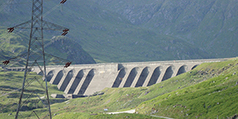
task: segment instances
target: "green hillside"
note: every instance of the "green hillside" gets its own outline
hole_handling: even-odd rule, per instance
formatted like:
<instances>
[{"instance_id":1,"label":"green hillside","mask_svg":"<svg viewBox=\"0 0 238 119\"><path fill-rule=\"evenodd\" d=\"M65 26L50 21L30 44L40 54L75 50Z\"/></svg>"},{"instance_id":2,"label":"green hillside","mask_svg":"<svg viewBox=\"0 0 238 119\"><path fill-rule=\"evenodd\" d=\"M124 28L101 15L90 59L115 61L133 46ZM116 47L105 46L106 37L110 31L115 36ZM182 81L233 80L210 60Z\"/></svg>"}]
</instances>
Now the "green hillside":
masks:
<instances>
[{"instance_id":1,"label":"green hillside","mask_svg":"<svg viewBox=\"0 0 238 119\"><path fill-rule=\"evenodd\" d=\"M45 31L44 33L47 64L64 64L65 61L72 61L76 64L85 64L99 62L128 62L168 60L213 58L224 57L233 57L237 56L238 44L237 40L238 24L237 20L238 14L238 2L235 0L167 0L99 0L69 0L64 4L59 4L60 0L44 0L44 20L66 27L70 29L69 33L65 36L60 36L61 32L55 31ZM228 118L232 117L238 113L237 92L238 94L238 58L234 58L223 62L205 63L200 65L193 70L162 82L148 87L130 88L107 88L100 92L96 93L92 96L70 100L50 98L51 104L52 114L54 118L108 118L155 118L150 115L178 118ZM21 29L15 29L13 33L8 33L6 28L11 27L31 19L31 0L0 0L0 62L13 58L8 66L23 66L25 61L24 56L16 57L26 53L27 46L29 38L29 30ZM16 111L19 94L19 90L22 84L23 72L7 72L0 68L0 117L4 119L13 118ZM34 110L41 118L45 118L48 114L42 103L40 103L36 95L32 96L31 89L41 97L44 91L36 80L42 78L34 73L30 73L29 78L34 79L31 86L24 96L28 96L28 100L24 106L25 111L21 112L22 116L30 118L36 118L32 113ZM136 109L137 114L106 115L104 109L108 109L108 112L121 111ZM49 90L50 94L64 94L56 88L58 87L49 84Z\"/></svg>"},{"instance_id":2,"label":"green hillside","mask_svg":"<svg viewBox=\"0 0 238 119\"><path fill-rule=\"evenodd\" d=\"M157 84L148 87L128 88L107 88L89 97L73 99L60 103L60 101L51 105L51 110L54 118L64 118L68 116L73 117L90 117L98 116L101 118L108 117L108 115L104 115L101 113L105 113L104 109L108 109L108 112L111 112L135 109L139 114L154 115L176 118L218 118L216 117L222 118L231 117L238 113L237 110L238 105L237 100L238 83L237 77L238 61L237 57L229 60L221 62L207 63L201 64L191 71L172 78ZM10 85L11 81L5 79L13 79L14 77L9 78L9 76L13 76L18 77L16 73L12 72L7 73L2 71L1 76L1 81L6 82L5 84L1 82L1 87L5 87L2 85ZM11 98L12 101L7 100L11 94L5 95L1 97L3 108L17 100L17 97ZM3 117L11 117L10 112L14 117L14 106L11 108L4 108L3 113L0 114ZM14 79L15 86L11 88L2 88L5 90L0 94L4 94L20 86L21 82ZM41 117L45 117L48 112L42 112L42 109L38 108L33 110ZM57 91L52 84L50 94L55 93L64 93ZM135 114L131 115L120 115L118 118L122 118L126 116L134 117L139 116ZM28 116L32 113L32 109L21 114ZM32 114L31 118L35 118ZM104 94L100 95L102 91Z\"/></svg>"},{"instance_id":3,"label":"green hillside","mask_svg":"<svg viewBox=\"0 0 238 119\"><path fill-rule=\"evenodd\" d=\"M179 118L196 118L196 116L203 118L215 118L217 117L222 118L231 117L238 113L237 111L238 103L236 102L237 96L238 85L237 74L237 70L238 58L226 61L214 63L205 63L199 66L190 72L186 73L162 82L149 87L133 88L121 88L103 89L104 95L95 96L83 99L78 99L70 100L67 105L69 106L66 108L71 110L68 112L75 112L74 116L80 112L87 113L102 113L106 107L109 111L127 110L131 109L136 108L136 112L140 114L145 114L150 115L150 114L168 117ZM56 109L58 113L65 113L65 111ZM59 105L55 105L54 109L59 107ZM55 118L63 116L61 114ZM205 105L205 108L202 106Z\"/></svg>"},{"instance_id":4,"label":"green hillside","mask_svg":"<svg viewBox=\"0 0 238 119\"><path fill-rule=\"evenodd\" d=\"M0 69L0 111L1 115L0 117L1 119L14 118L14 114L13 116L12 113L16 112L17 106L19 100L20 92L22 86L23 76L24 72L6 71L1 68ZM43 87L42 89L42 83L44 83L41 76L40 76L35 73L28 73L27 80L25 85L25 89L22 102L22 108L23 110L27 110L27 113L32 112L33 109L40 110L38 109L45 110L41 108L45 106L44 105L39 98L45 96L45 91ZM63 92L57 90L57 86L52 85L48 83L49 94L63 94ZM65 99L50 99L51 104L55 104L54 103L66 101ZM28 116L23 113L22 117L27 116Z\"/></svg>"},{"instance_id":5,"label":"green hillside","mask_svg":"<svg viewBox=\"0 0 238 119\"><path fill-rule=\"evenodd\" d=\"M127 18L133 25L138 26L149 29L157 33L163 34L170 35L177 38L180 38L189 43L195 45L200 49L207 52L210 56L215 57L232 57L237 56L237 33L238 29L237 28L238 24L237 20L238 14L236 11L238 10L238 4L236 0L198 0L159 0L155 1L151 0L129 0L93 0L99 5L111 10Z\"/></svg>"},{"instance_id":6,"label":"green hillside","mask_svg":"<svg viewBox=\"0 0 238 119\"><path fill-rule=\"evenodd\" d=\"M64 37L58 36L51 39L52 40L46 39L45 45L46 57L47 64L58 64L63 65L67 62L70 61L76 64L87 64L96 63L92 57L86 52L85 52L79 44L74 41L70 40L71 39ZM6 66L23 66L26 59L27 54L26 53L28 46L28 39L27 35L19 33L6 33L8 32L0 28L0 61L2 62L6 60L10 60L11 63Z\"/></svg>"},{"instance_id":7,"label":"green hillside","mask_svg":"<svg viewBox=\"0 0 238 119\"><path fill-rule=\"evenodd\" d=\"M163 119L161 118L153 117L148 115L136 114L119 114L115 115L109 114L101 114L97 115L93 114L89 115L81 113L69 113L61 115L60 115L53 118L60 119L67 119L71 118L78 119L90 119L88 118L93 119L126 119L124 118L129 119Z\"/></svg>"},{"instance_id":8,"label":"green hillside","mask_svg":"<svg viewBox=\"0 0 238 119\"><path fill-rule=\"evenodd\" d=\"M101 6L97 3L91 0L87 1L78 0L76 1L67 1L64 5L59 5L59 2L50 0L45 2L44 15L44 19L66 27L70 29L69 35L65 36L80 44L84 50L90 54L97 62L117 62L152 61L165 60L188 59L193 59L210 58L215 57L214 55L192 43L187 41L182 37L178 37L172 34L166 34L159 32L153 28L147 27L143 25L136 25L132 23L130 19L116 11L114 11L109 7ZM0 15L5 18L1 20L0 26L4 26L5 29L11 26L21 23L30 19L30 8L26 6L31 6L31 1L27 2L22 0L18 0L11 4L7 4L0 12ZM46 31L45 38L50 39L54 36L60 35L57 32ZM13 32L20 32L17 29ZM149 5L147 9L151 8ZM16 16L20 18L15 19ZM114 7L112 3L111 7ZM139 12L142 9L138 9Z\"/></svg>"},{"instance_id":9,"label":"green hillside","mask_svg":"<svg viewBox=\"0 0 238 119\"><path fill-rule=\"evenodd\" d=\"M190 82L196 82L198 77L203 77L204 81L200 83L178 90L159 96L151 100L142 103L135 109L141 114L151 114L158 115L167 116L175 118L179 117L182 118L224 118L233 116L238 113L237 109L238 105L237 101L238 85L237 67L238 61L237 59L231 59L231 60L219 63L211 63L203 64L190 72L177 77L175 78L185 80L182 78L190 77ZM211 78L205 77L209 75L213 76Z\"/></svg>"}]
</instances>

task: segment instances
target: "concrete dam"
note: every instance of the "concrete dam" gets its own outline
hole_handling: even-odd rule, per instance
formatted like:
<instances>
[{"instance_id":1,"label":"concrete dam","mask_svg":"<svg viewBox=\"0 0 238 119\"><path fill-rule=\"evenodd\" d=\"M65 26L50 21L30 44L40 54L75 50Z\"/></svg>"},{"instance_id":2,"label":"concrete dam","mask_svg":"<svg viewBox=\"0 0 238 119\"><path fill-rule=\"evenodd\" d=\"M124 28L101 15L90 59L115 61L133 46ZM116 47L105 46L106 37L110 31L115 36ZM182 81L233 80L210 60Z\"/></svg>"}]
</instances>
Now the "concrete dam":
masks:
<instances>
[{"instance_id":1,"label":"concrete dam","mask_svg":"<svg viewBox=\"0 0 238 119\"><path fill-rule=\"evenodd\" d=\"M200 60L182 60L166 61L144 62L115 63L86 64L74 65L69 66L71 67L65 68L62 66L46 66L46 79L52 84L57 85L58 89L64 91L65 94L84 95L91 95L96 92L100 91L107 87L110 88L136 87L144 87L152 85L176 76L191 70L197 66L202 63L209 62L217 62L227 60L225 59L204 59ZM38 67L33 67L32 71L42 75L42 73Z\"/></svg>"}]
</instances>

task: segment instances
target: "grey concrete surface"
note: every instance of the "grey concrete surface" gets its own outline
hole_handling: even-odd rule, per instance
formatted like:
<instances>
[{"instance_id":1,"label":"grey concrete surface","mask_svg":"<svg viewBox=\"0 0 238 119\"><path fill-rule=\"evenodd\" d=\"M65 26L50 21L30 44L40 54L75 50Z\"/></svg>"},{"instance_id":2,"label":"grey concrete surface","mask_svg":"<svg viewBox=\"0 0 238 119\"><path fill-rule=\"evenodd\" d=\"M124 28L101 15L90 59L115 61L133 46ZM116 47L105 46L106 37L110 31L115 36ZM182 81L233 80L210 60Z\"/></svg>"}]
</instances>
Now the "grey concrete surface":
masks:
<instances>
[{"instance_id":1,"label":"grey concrete surface","mask_svg":"<svg viewBox=\"0 0 238 119\"><path fill-rule=\"evenodd\" d=\"M110 63L92 64L88 64L72 65L68 68L64 68L64 66L47 66L47 80L52 84L57 85L58 89L63 91L67 94L82 95L91 95L102 90L107 87L109 88L114 87L114 88L133 87L140 87L140 86L144 87L152 85L168 79L191 70L202 63L209 62L218 62L223 61L228 59L201 59L199 60L181 60L165 61L143 62L138 62L116 63ZM42 74L38 67L33 67L31 70L39 74ZM17 71L17 68L11 68Z\"/></svg>"}]
</instances>

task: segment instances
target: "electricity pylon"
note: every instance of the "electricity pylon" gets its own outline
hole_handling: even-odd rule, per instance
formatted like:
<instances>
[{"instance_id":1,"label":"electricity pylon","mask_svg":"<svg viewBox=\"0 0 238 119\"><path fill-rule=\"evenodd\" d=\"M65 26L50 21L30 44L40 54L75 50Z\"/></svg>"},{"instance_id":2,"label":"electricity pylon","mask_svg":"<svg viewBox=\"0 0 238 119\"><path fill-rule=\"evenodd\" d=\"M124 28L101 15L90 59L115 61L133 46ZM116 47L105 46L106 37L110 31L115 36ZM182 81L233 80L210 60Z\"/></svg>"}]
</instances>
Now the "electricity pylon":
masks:
<instances>
[{"instance_id":1,"label":"electricity pylon","mask_svg":"<svg viewBox=\"0 0 238 119\"><path fill-rule=\"evenodd\" d=\"M15 119L19 118L18 117L19 112L21 108L21 104L25 86L29 63L29 60L30 58L34 60L35 60L35 62L42 71L43 75L43 79L45 82L45 92L47 96L47 102L49 113L50 119L52 118L51 114L50 103L49 99L47 83L46 74L46 67L44 45L43 34L43 30L59 30L64 32L60 35L65 35L68 33L69 29L43 20L43 0L32 0L32 15L31 20L25 22L20 24L13 27L8 28L8 32L13 32L15 28L26 29L30 29L30 37L28 47L26 63L25 68L24 77L22 85L21 94L20 94L18 106L17 111L15 117ZM34 59L34 56L30 57L31 54L38 53L39 51L41 52L41 56L43 63L43 70L41 67L37 62L38 59L36 58ZM62 0L60 4L63 4Z\"/></svg>"}]
</instances>

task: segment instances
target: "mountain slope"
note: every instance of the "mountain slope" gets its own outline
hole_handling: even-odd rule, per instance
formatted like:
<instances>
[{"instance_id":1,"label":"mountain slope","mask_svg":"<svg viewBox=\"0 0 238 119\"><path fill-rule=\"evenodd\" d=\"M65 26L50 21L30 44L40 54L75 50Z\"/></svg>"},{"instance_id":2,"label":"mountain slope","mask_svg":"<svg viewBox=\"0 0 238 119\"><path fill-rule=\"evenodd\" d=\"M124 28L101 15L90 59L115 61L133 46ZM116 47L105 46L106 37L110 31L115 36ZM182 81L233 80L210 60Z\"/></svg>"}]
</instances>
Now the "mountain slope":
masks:
<instances>
[{"instance_id":1,"label":"mountain slope","mask_svg":"<svg viewBox=\"0 0 238 119\"><path fill-rule=\"evenodd\" d=\"M100 114L105 109L111 112L121 110L127 110L135 108L139 114L154 115L177 118L218 118L216 117L223 118L232 117L238 113L238 104L236 100L238 96L238 83L237 76L238 59L234 58L226 61L220 62L208 63L204 63L200 65L191 71L172 78L157 84L148 87L128 88L107 88L103 90L104 94L102 95L98 95L95 93L96 96L88 97L87 98L75 99L68 101L64 108L71 109L67 111L63 111L66 109L59 109L61 105L55 105L51 108L56 112L61 114L54 118L65 116L63 115L69 115L77 117L82 112L85 114Z\"/></svg>"},{"instance_id":2,"label":"mountain slope","mask_svg":"<svg viewBox=\"0 0 238 119\"><path fill-rule=\"evenodd\" d=\"M83 50L79 44L64 37L56 37L48 41L46 38L45 50L47 63L50 64L59 64L63 65L67 62L70 61L74 63L75 64L87 64L96 63L92 57L86 52ZM9 64L11 66L22 66L25 61L26 57L26 53L28 46L28 40L29 38L23 33L7 33L7 31L0 29L0 45L1 49L0 56L0 60L2 61L11 59L10 63L11 62L14 62Z\"/></svg>"},{"instance_id":3,"label":"mountain slope","mask_svg":"<svg viewBox=\"0 0 238 119\"><path fill-rule=\"evenodd\" d=\"M54 114L54 118L64 117L69 115L73 118L84 116L85 117L96 115L106 117L108 116L100 114L106 109L111 112L122 110L127 110L136 108L137 113L150 115L153 114L155 115L180 118L196 118L196 116L200 118L217 118L215 117L224 118L231 117L237 114L237 101L238 83L237 76L238 58L234 58L229 60L221 62L205 63L201 64L191 71L172 78L157 84L148 87L126 88L107 88L100 92L97 92L92 96L73 99L57 104L57 100L51 99L55 104L52 103L51 108L52 114ZM13 101L17 101L15 93L10 91L20 87L22 82L18 79L23 77L23 72L5 72L1 69L0 73L1 89L1 100L0 104L2 104L1 117L6 118L11 118L15 115L14 109L18 105ZM31 105L31 110L22 112L23 115L31 116L28 118L35 118L35 115L30 115L34 109L38 116L42 118L47 116L48 112L41 108L42 107L35 109L35 105ZM64 93L57 90L57 88L49 85L50 87L50 94L55 93ZM35 81L33 87L35 89L41 87L39 83ZM35 77L35 74L30 76ZM131 114L130 117L134 117ZM13 85L9 86L11 84L15 84Z\"/></svg>"},{"instance_id":4,"label":"mountain slope","mask_svg":"<svg viewBox=\"0 0 238 119\"><path fill-rule=\"evenodd\" d=\"M93 1L86 1L78 0L76 1L67 1L64 5L59 5L59 2L55 1L45 1L44 15L44 19L66 27L70 29L70 31L67 35L70 39L80 44L84 50L88 52L97 62L115 62L138 61L150 61L165 60L188 59L208 58L212 58L214 56L196 46L186 41L181 38L176 37L172 35L161 34L154 30L145 27L137 26L131 23L125 16L121 15L117 12L111 11L104 7L99 5ZM29 1L29 3L24 2L23 0L16 1L14 2L20 4L11 4L7 5L5 9L1 11L0 15L6 19L2 19L0 24L6 27L13 26L16 24L21 23L20 20L25 21L29 19L30 13L29 7L23 7L27 5L31 6ZM44 36L49 39L53 36L57 36L56 32L47 31ZM18 21L14 20L15 16L19 17ZM10 7L14 5L13 9Z\"/></svg>"},{"instance_id":5,"label":"mountain slope","mask_svg":"<svg viewBox=\"0 0 238 119\"><path fill-rule=\"evenodd\" d=\"M80 45L74 41L72 41L68 38L64 37L55 37L54 39L50 39L54 41L50 43L46 47L46 52L51 53L49 54L54 54L54 56L55 56L66 59L71 61L75 64L91 64L96 63L92 57L86 52L82 49L81 45ZM56 57L55 59L57 59Z\"/></svg>"},{"instance_id":6,"label":"mountain slope","mask_svg":"<svg viewBox=\"0 0 238 119\"><path fill-rule=\"evenodd\" d=\"M197 82L199 77L203 77L204 81L200 83L162 95L155 98L151 100L146 101L142 103L137 107L137 111L141 114L152 114L172 117L175 118L224 118L231 117L238 114L237 110L238 104L236 100L238 95L236 94L238 93L237 66L238 60L236 58L226 61L218 63L205 63L198 67L194 70L185 74L181 74L181 76L176 77L178 80L180 82L184 80L184 77L188 77L191 79L190 82ZM213 77L208 78L209 75Z\"/></svg>"},{"instance_id":7,"label":"mountain slope","mask_svg":"<svg viewBox=\"0 0 238 119\"><path fill-rule=\"evenodd\" d=\"M137 26L141 26L145 28L153 29L153 31L163 34L166 34L183 39L185 41L195 45L204 51L208 52L212 57L230 57L237 56L238 47L236 47L238 43L237 40L238 24L237 20L238 16L237 9L238 11L238 4L237 0L226 0L228 1L220 0L180 0L159 0L155 1L149 0L145 1L141 0L129 0L131 1L123 0L93 0L99 5L111 10L124 16L133 24Z\"/></svg>"}]
</instances>

